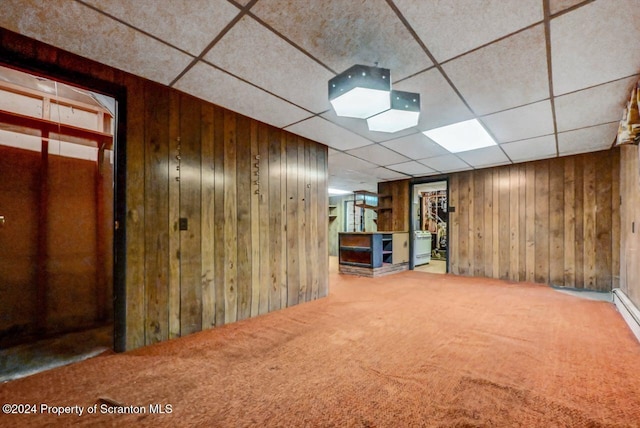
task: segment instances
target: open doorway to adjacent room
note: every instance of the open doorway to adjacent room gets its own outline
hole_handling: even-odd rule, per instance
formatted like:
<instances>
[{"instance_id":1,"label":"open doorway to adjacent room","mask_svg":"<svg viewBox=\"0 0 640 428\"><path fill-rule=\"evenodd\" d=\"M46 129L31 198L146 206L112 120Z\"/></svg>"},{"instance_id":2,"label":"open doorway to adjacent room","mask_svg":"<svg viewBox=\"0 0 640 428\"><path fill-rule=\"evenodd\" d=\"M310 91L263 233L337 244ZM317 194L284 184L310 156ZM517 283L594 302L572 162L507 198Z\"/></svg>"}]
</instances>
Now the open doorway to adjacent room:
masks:
<instances>
[{"instance_id":1,"label":"open doorway to adjacent room","mask_svg":"<svg viewBox=\"0 0 640 428\"><path fill-rule=\"evenodd\" d=\"M446 180L439 180L420 183L411 184L411 228L412 238L411 265L414 270L435 273L448 273L448 230L448 184Z\"/></svg>"},{"instance_id":2,"label":"open doorway to adjacent room","mask_svg":"<svg viewBox=\"0 0 640 428\"><path fill-rule=\"evenodd\" d=\"M0 66L0 297L0 382L16 378L113 350L114 336L113 279L113 250L116 99L39 76Z\"/></svg>"}]
</instances>

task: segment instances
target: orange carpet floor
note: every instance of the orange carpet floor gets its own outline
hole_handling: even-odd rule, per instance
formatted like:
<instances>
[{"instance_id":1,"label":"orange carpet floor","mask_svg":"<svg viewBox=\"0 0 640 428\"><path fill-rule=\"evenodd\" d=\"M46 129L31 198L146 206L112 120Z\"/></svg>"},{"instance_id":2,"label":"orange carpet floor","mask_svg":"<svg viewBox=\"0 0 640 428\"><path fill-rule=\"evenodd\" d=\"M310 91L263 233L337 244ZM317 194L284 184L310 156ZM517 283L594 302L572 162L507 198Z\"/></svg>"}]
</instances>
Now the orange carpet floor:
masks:
<instances>
[{"instance_id":1,"label":"orange carpet floor","mask_svg":"<svg viewBox=\"0 0 640 428\"><path fill-rule=\"evenodd\" d=\"M538 285L414 272L405 272L381 278L371 279L331 274L331 296L320 300L124 354L110 354L0 385L0 403L36 405L32 414L0 414L0 426L66 426L74 424L91 426L322 427L416 427L445 426L552 427L640 426L640 346L611 303L578 298ZM61 410L76 412L71 415L55 415Z\"/></svg>"}]
</instances>

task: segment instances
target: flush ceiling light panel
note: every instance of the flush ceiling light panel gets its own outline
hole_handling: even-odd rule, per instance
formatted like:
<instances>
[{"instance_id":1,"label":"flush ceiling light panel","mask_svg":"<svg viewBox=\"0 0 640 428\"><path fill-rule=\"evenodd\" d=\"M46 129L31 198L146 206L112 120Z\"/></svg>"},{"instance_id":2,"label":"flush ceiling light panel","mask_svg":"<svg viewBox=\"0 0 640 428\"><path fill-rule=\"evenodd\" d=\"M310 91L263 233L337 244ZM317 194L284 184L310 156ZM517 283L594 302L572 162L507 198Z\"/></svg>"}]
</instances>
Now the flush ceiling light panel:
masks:
<instances>
[{"instance_id":1,"label":"flush ceiling light panel","mask_svg":"<svg viewBox=\"0 0 640 428\"><path fill-rule=\"evenodd\" d=\"M391 88L390 69L360 65L355 65L328 81L329 100L338 116L366 119L390 108L391 101L389 95Z\"/></svg>"},{"instance_id":2,"label":"flush ceiling light panel","mask_svg":"<svg viewBox=\"0 0 640 428\"><path fill-rule=\"evenodd\" d=\"M466 121L422 132L423 134L452 153L457 153L496 145L498 145L476 118Z\"/></svg>"},{"instance_id":3,"label":"flush ceiling light panel","mask_svg":"<svg viewBox=\"0 0 640 428\"><path fill-rule=\"evenodd\" d=\"M420 95L416 93L392 90L390 96L390 108L385 111L367 119L368 129L372 131L392 133L411 127L416 126L418 123L420 112Z\"/></svg>"}]
</instances>

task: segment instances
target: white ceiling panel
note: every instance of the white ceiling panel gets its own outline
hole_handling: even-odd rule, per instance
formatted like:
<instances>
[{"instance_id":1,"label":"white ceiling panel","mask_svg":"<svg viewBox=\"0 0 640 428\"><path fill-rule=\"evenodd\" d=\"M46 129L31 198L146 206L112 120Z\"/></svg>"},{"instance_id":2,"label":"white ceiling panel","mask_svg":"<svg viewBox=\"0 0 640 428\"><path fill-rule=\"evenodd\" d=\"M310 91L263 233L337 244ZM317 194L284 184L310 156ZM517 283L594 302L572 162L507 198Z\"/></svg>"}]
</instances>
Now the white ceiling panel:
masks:
<instances>
[{"instance_id":1,"label":"white ceiling panel","mask_svg":"<svg viewBox=\"0 0 640 428\"><path fill-rule=\"evenodd\" d=\"M550 0L550 11L551 15L561 12L584 1L585 0Z\"/></svg>"},{"instance_id":2,"label":"white ceiling panel","mask_svg":"<svg viewBox=\"0 0 640 428\"><path fill-rule=\"evenodd\" d=\"M444 70L467 101L476 114L482 115L542 100L549 97L549 90L544 29L541 24L487 46L443 65Z\"/></svg>"},{"instance_id":3,"label":"white ceiling panel","mask_svg":"<svg viewBox=\"0 0 640 428\"><path fill-rule=\"evenodd\" d=\"M542 0L456 0L455 2L430 0L430 1L395 0L395 2L421 39L436 59L441 62L483 45L533 24L543 20Z\"/></svg>"},{"instance_id":4,"label":"white ceiling panel","mask_svg":"<svg viewBox=\"0 0 640 428\"><path fill-rule=\"evenodd\" d=\"M631 90L638 79L638 75L565 95L555 98L555 106L558 131L564 131L587 127L622 119L622 113L630 97Z\"/></svg>"},{"instance_id":5,"label":"white ceiling panel","mask_svg":"<svg viewBox=\"0 0 640 428\"><path fill-rule=\"evenodd\" d=\"M397 163L405 162L409 160L408 158L392 151L387 148L377 144L367 146L348 151L348 153L371 162L380 166L384 166Z\"/></svg>"},{"instance_id":6,"label":"white ceiling panel","mask_svg":"<svg viewBox=\"0 0 640 428\"><path fill-rule=\"evenodd\" d=\"M464 161L475 168L493 166L511 163L499 146L493 146L464 152L457 153L458 156Z\"/></svg>"},{"instance_id":7,"label":"white ceiling panel","mask_svg":"<svg viewBox=\"0 0 640 428\"><path fill-rule=\"evenodd\" d=\"M423 131L435 128L457 122L473 118L472 113L438 70L434 68L402 81L394 86L394 89L411 92L415 92L420 93L421 111L419 122L417 128Z\"/></svg>"},{"instance_id":8,"label":"white ceiling panel","mask_svg":"<svg viewBox=\"0 0 640 428\"><path fill-rule=\"evenodd\" d=\"M637 0L599 0L551 20L551 46L554 90L555 96L636 74L640 69L640 32L640 8Z\"/></svg>"},{"instance_id":9,"label":"white ceiling panel","mask_svg":"<svg viewBox=\"0 0 640 428\"><path fill-rule=\"evenodd\" d=\"M604 124L590 128L585 128L573 131L564 132L558 133L558 142L560 155L568 155L595 151L607 149L611 147L616 137L619 123Z\"/></svg>"},{"instance_id":10,"label":"white ceiling panel","mask_svg":"<svg viewBox=\"0 0 640 428\"><path fill-rule=\"evenodd\" d=\"M421 159L420 163L424 164L437 171L443 172L444 173L464 170L471 169L469 165L456 156L452 154L448 154L426 159Z\"/></svg>"},{"instance_id":11,"label":"white ceiling panel","mask_svg":"<svg viewBox=\"0 0 640 428\"><path fill-rule=\"evenodd\" d=\"M330 173L338 173L343 170L362 171L367 171L375 168L378 166L376 165L348 154L339 152L328 157L328 165Z\"/></svg>"},{"instance_id":12,"label":"white ceiling panel","mask_svg":"<svg viewBox=\"0 0 640 428\"><path fill-rule=\"evenodd\" d=\"M520 162L547 158L556 156L556 143L554 134L545 136L518 141L501 145L504 150L513 162Z\"/></svg>"},{"instance_id":13,"label":"white ceiling panel","mask_svg":"<svg viewBox=\"0 0 640 428\"><path fill-rule=\"evenodd\" d=\"M392 180L405 179L410 177L408 175L393 171L384 167L380 167L370 171L370 173L381 181Z\"/></svg>"},{"instance_id":14,"label":"white ceiling panel","mask_svg":"<svg viewBox=\"0 0 640 428\"><path fill-rule=\"evenodd\" d=\"M550 102L547 100L521 107L512 109L491 115L482 117L481 120L493 134L500 143L515 141L554 133L553 117Z\"/></svg>"},{"instance_id":15,"label":"white ceiling panel","mask_svg":"<svg viewBox=\"0 0 640 428\"><path fill-rule=\"evenodd\" d=\"M0 26L85 57L167 85L192 61L191 57L75 1L69 0L57 2L54 8L50 2L35 1L27 2L19 0L3 0L0 16Z\"/></svg>"},{"instance_id":16,"label":"white ceiling panel","mask_svg":"<svg viewBox=\"0 0 640 428\"><path fill-rule=\"evenodd\" d=\"M277 127L282 127L296 120L301 120L308 117L309 113L221 71L204 63L199 62L178 81L175 86L178 89L221 106Z\"/></svg>"},{"instance_id":17,"label":"white ceiling panel","mask_svg":"<svg viewBox=\"0 0 640 428\"><path fill-rule=\"evenodd\" d=\"M393 165L389 165L387 168L406 174L414 176L423 176L435 173L436 171L418 162L414 161L410 161L406 162Z\"/></svg>"},{"instance_id":18,"label":"white ceiling panel","mask_svg":"<svg viewBox=\"0 0 640 428\"><path fill-rule=\"evenodd\" d=\"M205 57L206 60L223 69L248 81L297 105L318 113L330 108L327 93L327 83L333 74L303 53L248 16L244 16L209 52Z\"/></svg>"},{"instance_id":19,"label":"white ceiling panel","mask_svg":"<svg viewBox=\"0 0 640 428\"><path fill-rule=\"evenodd\" d=\"M371 141L338 126L320 117L313 117L285 128L289 131L308 138L339 150L348 150L372 144Z\"/></svg>"},{"instance_id":20,"label":"white ceiling panel","mask_svg":"<svg viewBox=\"0 0 640 428\"><path fill-rule=\"evenodd\" d=\"M336 72L340 73L355 64L373 65L378 62L379 66L391 69L392 80L401 79L429 67L433 64L385 0L367 0L366 5L357 1L334 0L314 1L261 0L250 10L255 15Z\"/></svg>"},{"instance_id":21,"label":"white ceiling panel","mask_svg":"<svg viewBox=\"0 0 640 428\"><path fill-rule=\"evenodd\" d=\"M112 0L108 1L100 0L85 0L85 2L111 15L196 56L200 55L209 44L239 12L238 8L225 0L191 0L187 2L163 2L160 7L157 0Z\"/></svg>"},{"instance_id":22,"label":"white ceiling panel","mask_svg":"<svg viewBox=\"0 0 640 428\"><path fill-rule=\"evenodd\" d=\"M433 157L450 153L441 146L437 144L423 134L421 133L411 135L390 141L388 141L381 144L411 159L419 159Z\"/></svg>"}]
</instances>

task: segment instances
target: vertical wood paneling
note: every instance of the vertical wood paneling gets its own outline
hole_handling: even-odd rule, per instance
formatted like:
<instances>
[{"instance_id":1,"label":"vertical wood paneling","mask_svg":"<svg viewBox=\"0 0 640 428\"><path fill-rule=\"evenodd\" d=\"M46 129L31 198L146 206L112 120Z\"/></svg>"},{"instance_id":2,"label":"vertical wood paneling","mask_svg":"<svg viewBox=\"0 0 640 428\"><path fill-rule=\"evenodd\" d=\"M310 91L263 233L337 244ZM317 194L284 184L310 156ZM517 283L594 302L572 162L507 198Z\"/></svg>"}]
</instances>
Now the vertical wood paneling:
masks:
<instances>
[{"instance_id":1,"label":"vertical wood paneling","mask_svg":"<svg viewBox=\"0 0 640 428\"><path fill-rule=\"evenodd\" d=\"M282 157L281 152L281 147L280 134L273 130L269 130L268 136L269 144L269 227L271 234L269 241L270 245L269 249L270 257L270 276L269 311L280 309L283 302L286 306L286 300L281 302L282 261L286 259L286 251L282 252L282 243L286 241L286 236L280 233L283 226L284 219L281 212L282 208L281 200L283 197L281 187L281 183L285 182L286 176L282 176L282 170L281 163L286 163L286 158ZM286 201L286 193L284 197Z\"/></svg>"},{"instance_id":2,"label":"vertical wood paneling","mask_svg":"<svg viewBox=\"0 0 640 428\"><path fill-rule=\"evenodd\" d=\"M621 205L620 209L621 219L620 288L636 306L640 308L640 266L637 262L640 233L638 220L640 209L640 198L638 145L622 145L620 149L620 181Z\"/></svg>"},{"instance_id":3,"label":"vertical wood paneling","mask_svg":"<svg viewBox=\"0 0 640 428\"><path fill-rule=\"evenodd\" d=\"M483 224L484 230L483 230L484 272L484 276L491 277L493 276L493 169L488 169L484 171L484 183L482 183L484 190L483 194L484 200Z\"/></svg>"},{"instance_id":4,"label":"vertical wood paneling","mask_svg":"<svg viewBox=\"0 0 640 428\"><path fill-rule=\"evenodd\" d=\"M145 211L145 170L144 166L146 162L145 151L145 115L144 92L143 81L128 75L124 82L127 88L128 109L139 114L130 114L127 118L127 143L126 147L127 165L127 186L129 190L126 195L127 215L126 222L127 266L125 279L126 285L126 335L124 342L126 349L133 349L145 345L145 327L146 323L145 302L145 224L146 220Z\"/></svg>"},{"instance_id":5,"label":"vertical wood paneling","mask_svg":"<svg viewBox=\"0 0 640 428\"><path fill-rule=\"evenodd\" d=\"M328 230L328 151L327 147L317 145L316 150L317 170L316 168L317 184L318 230L324 231ZM318 272L328 272L329 268L328 249L328 238L326 233L317 233L318 244ZM324 297L328 295L329 291L329 287L328 274L318 278L318 297Z\"/></svg>"},{"instance_id":6,"label":"vertical wood paneling","mask_svg":"<svg viewBox=\"0 0 640 428\"><path fill-rule=\"evenodd\" d=\"M584 222L584 213L583 206L584 190L583 186L584 178L584 171L585 161L584 156L579 156L575 158L575 185L574 189L575 197L575 276L575 284L576 288L584 288L584 255L583 250L584 246L584 242L583 238L584 234L583 226Z\"/></svg>"},{"instance_id":7,"label":"vertical wood paneling","mask_svg":"<svg viewBox=\"0 0 640 428\"><path fill-rule=\"evenodd\" d=\"M509 167L510 182L509 189L509 236L510 240L509 249L509 279L516 281L519 279L519 207L519 189L520 185L519 174L519 167L516 165Z\"/></svg>"},{"instance_id":8,"label":"vertical wood paneling","mask_svg":"<svg viewBox=\"0 0 640 428\"><path fill-rule=\"evenodd\" d=\"M535 281L541 283L547 283L549 279L549 161L541 161L536 164L535 183L536 190L535 205L535 277Z\"/></svg>"},{"instance_id":9,"label":"vertical wood paneling","mask_svg":"<svg viewBox=\"0 0 640 428\"><path fill-rule=\"evenodd\" d=\"M583 199L584 213L583 234L584 248L583 246L584 276L584 287L591 289L596 288L596 239L595 235L596 219L596 201L595 182L596 178L595 171L596 169L595 162L602 161L597 159L592 153L585 156L583 184Z\"/></svg>"},{"instance_id":10,"label":"vertical wood paneling","mask_svg":"<svg viewBox=\"0 0 640 428\"><path fill-rule=\"evenodd\" d=\"M215 299L215 321L217 327L225 324L225 291L226 271L225 266L227 262L226 251L225 204L225 129L224 110L220 108L214 108L214 175L215 179L214 184L214 233L215 237L214 246L215 262L214 267Z\"/></svg>"},{"instance_id":11,"label":"vertical wood paneling","mask_svg":"<svg viewBox=\"0 0 640 428\"><path fill-rule=\"evenodd\" d=\"M526 244L526 281L533 282L535 281L535 254L536 242L535 219L535 199L536 201L535 172L536 164L532 163L528 163L526 166L526 206L527 206L525 222Z\"/></svg>"},{"instance_id":12,"label":"vertical wood paneling","mask_svg":"<svg viewBox=\"0 0 640 428\"><path fill-rule=\"evenodd\" d=\"M496 168L492 168L493 181L492 197L493 201L493 211L492 215L493 223L492 225L493 235L492 239L493 245L491 257L492 257L492 265L493 277L500 278L500 191L499 193L500 186L499 182L500 180L500 170Z\"/></svg>"},{"instance_id":13,"label":"vertical wood paneling","mask_svg":"<svg viewBox=\"0 0 640 428\"><path fill-rule=\"evenodd\" d=\"M569 157L565 159L563 172L564 176L564 235L564 272L563 286L575 288L575 215L575 157Z\"/></svg>"},{"instance_id":14,"label":"vertical wood paneling","mask_svg":"<svg viewBox=\"0 0 640 428\"><path fill-rule=\"evenodd\" d=\"M612 163L613 156L597 160L595 174L597 178L595 184L596 207L595 216L595 249L594 253L595 261L595 276L596 278L595 289L607 291L611 286L612 280L611 273L613 242L612 236L613 229L612 216L613 218L612 198L612 178L614 170Z\"/></svg>"},{"instance_id":15,"label":"vertical wood paneling","mask_svg":"<svg viewBox=\"0 0 640 428\"><path fill-rule=\"evenodd\" d=\"M180 286L181 277L180 270L180 235L178 226L180 214L180 167L181 161L180 128L180 94L172 91L170 95L169 152L169 179L168 183L169 189L169 269L169 338L179 337L181 333L180 308L181 295Z\"/></svg>"},{"instance_id":16,"label":"vertical wood paneling","mask_svg":"<svg viewBox=\"0 0 640 428\"><path fill-rule=\"evenodd\" d=\"M300 272L299 263L299 225L297 219L297 213L299 209L298 180L298 147L296 139L294 135L288 135L286 143L286 181L287 185L286 190L286 230L287 250L286 254L287 266L287 305L291 306L299 303Z\"/></svg>"},{"instance_id":17,"label":"vertical wood paneling","mask_svg":"<svg viewBox=\"0 0 640 428\"><path fill-rule=\"evenodd\" d=\"M484 276L484 259L483 255L484 247L484 221L483 217L484 211L484 176L486 175L486 171L474 171L474 212L473 216L474 220L474 228L473 232L474 238L474 249L473 260L474 269L473 271L475 276Z\"/></svg>"},{"instance_id":18,"label":"vertical wood paneling","mask_svg":"<svg viewBox=\"0 0 640 428\"><path fill-rule=\"evenodd\" d=\"M200 132L201 116L200 101L190 96L181 96L180 109L181 154L180 173L180 217L188 220L188 229L180 232L180 332L182 336L202 330L202 288L201 273L202 269L201 246L201 153Z\"/></svg>"},{"instance_id":19,"label":"vertical wood paneling","mask_svg":"<svg viewBox=\"0 0 640 428\"><path fill-rule=\"evenodd\" d=\"M621 191L620 186L621 182L620 169L620 150L618 149L613 152L612 162L612 189L611 194L612 220L611 235L612 239L611 266L612 283L611 287L616 288L620 287L620 253L622 237L621 234Z\"/></svg>"},{"instance_id":20,"label":"vertical wood paneling","mask_svg":"<svg viewBox=\"0 0 640 428\"><path fill-rule=\"evenodd\" d=\"M299 207L290 223L287 218L287 167L286 132L257 122L168 88L0 29L0 43L5 51L15 53L16 57L38 61L42 67L68 71L68 76L96 77L114 83L115 93L126 90L127 98L118 100L127 109L121 117L126 118L126 218L115 218L126 225L126 247L125 296L114 296L120 307L125 309L126 325L124 339L117 342L130 349L287 306L287 235L295 236L298 261L313 259L298 269L299 280L295 284L300 302L328 294L327 213L327 147L295 136L297 157L291 166L295 172ZM404 181L397 197L407 207L395 213L394 224L408 228L408 181ZM254 170L251 162L260 154L258 171L259 185L252 182ZM179 231L179 217L187 218L188 230Z\"/></svg>"},{"instance_id":21,"label":"vertical wood paneling","mask_svg":"<svg viewBox=\"0 0 640 428\"><path fill-rule=\"evenodd\" d=\"M271 249L270 229L270 198L272 198L272 190L275 186L270 185L270 171L271 165L269 147L269 130L267 126L262 124L258 124L258 143L260 159L258 163L259 167L259 180L260 184L259 205L259 234L260 256L260 283L259 314L264 314L269 312L270 308L269 304L271 291L273 284L270 253ZM275 181L279 177L274 177Z\"/></svg>"},{"instance_id":22,"label":"vertical wood paneling","mask_svg":"<svg viewBox=\"0 0 640 428\"><path fill-rule=\"evenodd\" d=\"M236 121L237 117L235 113L228 111L224 111L224 174L225 178L224 189L224 234L225 258L224 269L225 273L224 306L225 323L235 322L237 318L237 230L238 226L237 215L237 170L236 165L237 147L236 135L237 125Z\"/></svg>"},{"instance_id":23,"label":"vertical wood paneling","mask_svg":"<svg viewBox=\"0 0 640 428\"><path fill-rule=\"evenodd\" d=\"M549 280L552 285L560 285L564 284L564 186L564 159L550 159L549 178Z\"/></svg>"},{"instance_id":24,"label":"vertical wood paneling","mask_svg":"<svg viewBox=\"0 0 640 428\"><path fill-rule=\"evenodd\" d=\"M527 281L526 252L527 246L526 223L526 215L527 211L526 198L526 164L520 164L519 167L519 225L519 264L518 281Z\"/></svg>"},{"instance_id":25,"label":"vertical wood paneling","mask_svg":"<svg viewBox=\"0 0 640 428\"><path fill-rule=\"evenodd\" d=\"M598 290L610 290L616 281L615 274L620 270L619 243L616 248L616 229L620 229L614 194L619 194L617 150L613 150L469 172L456 173L450 177L451 204L456 203L456 213L450 217L450 264L452 273L492 277Z\"/></svg>"},{"instance_id":26,"label":"vertical wood paneling","mask_svg":"<svg viewBox=\"0 0 640 428\"><path fill-rule=\"evenodd\" d=\"M499 169L499 242L499 278L504 279L509 279L510 257L510 246L509 248L510 239L510 169L507 167Z\"/></svg>"},{"instance_id":27,"label":"vertical wood paneling","mask_svg":"<svg viewBox=\"0 0 640 428\"><path fill-rule=\"evenodd\" d=\"M260 257L261 252L260 239L260 190L260 182L259 178L260 172L259 168L260 164L260 151L258 140L258 123L255 121L250 121L251 156L249 170L249 178L251 183L250 190L250 198L251 246L251 303L250 316L254 317L260 314L261 288L261 283L260 270L262 261Z\"/></svg>"},{"instance_id":28,"label":"vertical wood paneling","mask_svg":"<svg viewBox=\"0 0 640 428\"><path fill-rule=\"evenodd\" d=\"M145 90L145 165L149 166L145 170L145 212L154 214L145 216L145 295L146 309L145 344L167 340L169 336L168 327L169 321L168 317L169 299L168 291L169 273L169 261L168 246L169 242L168 219L168 196L169 119L169 91L158 85L147 83Z\"/></svg>"},{"instance_id":29,"label":"vertical wood paneling","mask_svg":"<svg viewBox=\"0 0 640 428\"><path fill-rule=\"evenodd\" d=\"M251 317L252 269L251 249L252 245L251 203L252 197L251 168L252 164L251 151L251 120L243 116L237 116L237 138L236 149L238 153L236 167L237 194L240 195L237 199L237 288L237 315L238 321Z\"/></svg>"},{"instance_id":30,"label":"vertical wood paneling","mask_svg":"<svg viewBox=\"0 0 640 428\"><path fill-rule=\"evenodd\" d=\"M215 266L216 262L215 255L215 192L215 160L214 137L214 107L204 103L201 107L201 162L202 174L201 211L201 251L202 263L201 270L202 292L202 328L207 329L215 326L216 300Z\"/></svg>"}]
</instances>

